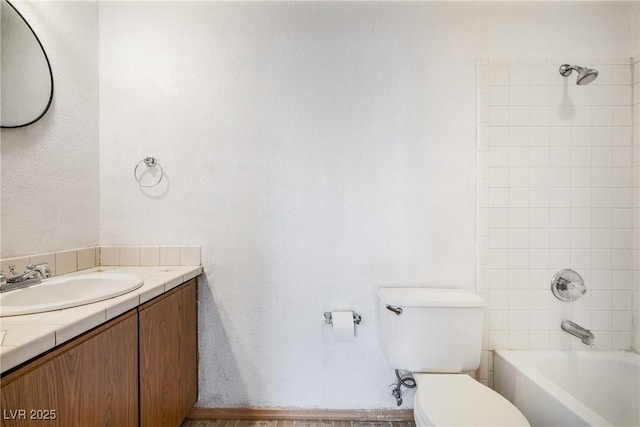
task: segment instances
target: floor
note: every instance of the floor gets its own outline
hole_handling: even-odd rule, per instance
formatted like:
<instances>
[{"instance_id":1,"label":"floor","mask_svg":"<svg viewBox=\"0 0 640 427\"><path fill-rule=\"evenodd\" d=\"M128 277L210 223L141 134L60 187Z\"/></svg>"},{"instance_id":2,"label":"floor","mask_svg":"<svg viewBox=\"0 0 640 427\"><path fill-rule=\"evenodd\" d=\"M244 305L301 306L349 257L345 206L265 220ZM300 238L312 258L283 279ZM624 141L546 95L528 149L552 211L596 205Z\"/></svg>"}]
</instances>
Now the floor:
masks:
<instances>
[{"instance_id":1,"label":"floor","mask_svg":"<svg viewBox=\"0 0 640 427\"><path fill-rule=\"evenodd\" d=\"M300 420L292 421L270 421L266 420L262 421L230 420L191 420L187 419L182 425L182 427L416 427L415 421L321 421L317 420L311 421Z\"/></svg>"}]
</instances>

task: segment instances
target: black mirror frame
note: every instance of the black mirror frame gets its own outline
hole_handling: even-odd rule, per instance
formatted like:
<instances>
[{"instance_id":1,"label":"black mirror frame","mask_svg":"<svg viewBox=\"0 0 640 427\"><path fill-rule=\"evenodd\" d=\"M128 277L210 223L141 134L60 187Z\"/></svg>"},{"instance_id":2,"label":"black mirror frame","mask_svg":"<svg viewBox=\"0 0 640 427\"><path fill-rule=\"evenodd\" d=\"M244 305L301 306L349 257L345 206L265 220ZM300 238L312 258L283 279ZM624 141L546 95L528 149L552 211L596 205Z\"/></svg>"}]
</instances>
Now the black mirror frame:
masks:
<instances>
[{"instance_id":1,"label":"black mirror frame","mask_svg":"<svg viewBox=\"0 0 640 427\"><path fill-rule=\"evenodd\" d=\"M50 62L47 54L39 38L33 29L28 22L23 16L9 0L4 0L18 15L27 26L35 38L45 58L49 72L50 81L51 85L51 89L48 101L46 106L42 112L34 119L24 124L9 126L4 126L0 124L0 128L6 129L15 128L19 128L27 126L32 124L39 120L46 114L50 107L53 99L54 89L54 83L52 70Z\"/></svg>"}]
</instances>

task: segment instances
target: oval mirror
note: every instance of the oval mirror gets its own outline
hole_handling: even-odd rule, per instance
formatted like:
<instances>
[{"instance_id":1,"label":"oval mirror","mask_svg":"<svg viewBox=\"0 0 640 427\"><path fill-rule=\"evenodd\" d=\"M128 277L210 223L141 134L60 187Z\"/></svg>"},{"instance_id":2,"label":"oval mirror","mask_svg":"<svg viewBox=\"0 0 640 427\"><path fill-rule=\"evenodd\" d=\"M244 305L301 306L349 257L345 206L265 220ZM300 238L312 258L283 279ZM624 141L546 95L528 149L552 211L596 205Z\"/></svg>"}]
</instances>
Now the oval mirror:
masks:
<instances>
[{"instance_id":1,"label":"oval mirror","mask_svg":"<svg viewBox=\"0 0 640 427\"><path fill-rule=\"evenodd\" d=\"M0 128L13 128L26 126L35 122L45 115L51 104L53 96L53 78L49 61L45 51L39 39L29 24L12 4L6 0L0 0Z\"/></svg>"}]
</instances>

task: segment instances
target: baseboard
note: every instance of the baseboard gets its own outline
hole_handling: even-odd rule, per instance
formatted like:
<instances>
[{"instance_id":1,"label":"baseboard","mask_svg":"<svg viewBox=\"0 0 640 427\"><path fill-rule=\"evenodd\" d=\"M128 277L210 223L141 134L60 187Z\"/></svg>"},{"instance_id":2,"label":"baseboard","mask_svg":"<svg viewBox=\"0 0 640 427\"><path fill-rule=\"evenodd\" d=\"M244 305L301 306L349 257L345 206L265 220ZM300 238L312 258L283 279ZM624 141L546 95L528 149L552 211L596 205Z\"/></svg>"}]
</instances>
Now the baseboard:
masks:
<instances>
[{"instance_id":1,"label":"baseboard","mask_svg":"<svg viewBox=\"0 0 640 427\"><path fill-rule=\"evenodd\" d=\"M190 419L224 419L247 420L349 420L376 421L406 421L413 420L413 410L357 410L291 409L251 408L213 408L193 407L187 416Z\"/></svg>"}]
</instances>

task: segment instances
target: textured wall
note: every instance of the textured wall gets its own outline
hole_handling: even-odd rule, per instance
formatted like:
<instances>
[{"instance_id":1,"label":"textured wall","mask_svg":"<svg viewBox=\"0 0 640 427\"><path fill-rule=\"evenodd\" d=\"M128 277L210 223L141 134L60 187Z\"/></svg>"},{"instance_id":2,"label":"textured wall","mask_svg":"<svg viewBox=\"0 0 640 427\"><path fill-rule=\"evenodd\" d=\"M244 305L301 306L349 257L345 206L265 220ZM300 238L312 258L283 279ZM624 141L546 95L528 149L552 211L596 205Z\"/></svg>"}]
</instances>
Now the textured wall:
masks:
<instances>
[{"instance_id":1,"label":"textured wall","mask_svg":"<svg viewBox=\"0 0 640 427\"><path fill-rule=\"evenodd\" d=\"M54 74L54 98L50 109L41 120L25 128L0 130L2 171L1 192L1 215L2 257L7 257L96 245L98 241L98 51L98 5L94 2L19 2L14 3L37 33L48 54Z\"/></svg>"},{"instance_id":2,"label":"textured wall","mask_svg":"<svg viewBox=\"0 0 640 427\"><path fill-rule=\"evenodd\" d=\"M534 56L629 56L629 4L563 4L317 3L124 3L100 4L100 96L101 244L201 244L205 276L200 287L200 406L266 406L344 408L394 408L388 387L394 376L383 355L378 336L376 291L379 286L427 285L475 288L475 179L476 57ZM364 315L355 344L332 342L328 327L322 324L323 310L352 308ZM158 157L168 177L155 191L141 192L131 177L132 167L148 152Z\"/></svg>"},{"instance_id":3,"label":"textured wall","mask_svg":"<svg viewBox=\"0 0 640 427\"><path fill-rule=\"evenodd\" d=\"M635 57L633 73L634 84L633 87L633 120L634 124L633 131L633 216L634 223L633 245L633 277L634 289L633 300L633 347L635 351L640 352L640 54Z\"/></svg>"},{"instance_id":4,"label":"textured wall","mask_svg":"<svg viewBox=\"0 0 640 427\"><path fill-rule=\"evenodd\" d=\"M633 183L633 216L634 224L633 245L634 250L633 259L634 266L633 279L634 286L633 303L633 347L636 352L640 352L640 6L638 6L635 15L635 26L632 39L635 43L634 49L633 86L633 170L634 174Z\"/></svg>"}]
</instances>

